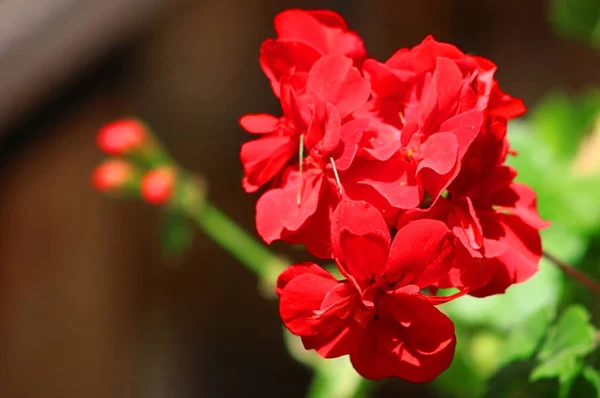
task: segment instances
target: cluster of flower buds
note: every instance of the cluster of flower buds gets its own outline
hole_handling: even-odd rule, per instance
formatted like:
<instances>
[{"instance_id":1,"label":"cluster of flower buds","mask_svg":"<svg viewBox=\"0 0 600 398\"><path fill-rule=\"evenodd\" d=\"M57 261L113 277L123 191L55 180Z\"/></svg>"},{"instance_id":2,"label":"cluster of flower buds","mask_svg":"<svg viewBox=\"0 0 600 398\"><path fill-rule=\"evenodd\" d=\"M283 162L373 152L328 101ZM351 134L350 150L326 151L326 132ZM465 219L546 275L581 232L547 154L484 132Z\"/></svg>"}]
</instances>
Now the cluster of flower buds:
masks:
<instances>
[{"instance_id":1,"label":"cluster of flower buds","mask_svg":"<svg viewBox=\"0 0 600 398\"><path fill-rule=\"evenodd\" d=\"M156 205L166 204L170 201L174 193L176 174L172 167L166 164L164 155L153 139L146 126L136 119L122 119L109 123L101 128L97 136L97 144L100 149L112 157L96 167L92 174L92 184L94 188L102 192L140 196L148 203Z\"/></svg>"},{"instance_id":2,"label":"cluster of flower buds","mask_svg":"<svg viewBox=\"0 0 600 398\"><path fill-rule=\"evenodd\" d=\"M487 59L465 54L453 45L437 42L430 36L412 49L400 49L384 63L368 58L363 42L338 14L328 11L286 10L275 17L276 39L266 39L260 50L260 64L281 104L281 115L247 114L239 120L243 128L257 137L241 147L241 159L244 169L243 188L250 193L266 187L256 205L256 228L267 244L277 240L304 245L309 252L320 259L333 259L344 279L338 280L313 262L292 265L280 275L277 286L282 320L291 332L301 337L305 347L327 358L349 355L356 370L367 379L398 377L414 382L430 381L449 366L455 351L454 323L435 306L466 294L481 297L502 293L511 285L529 279L537 270L542 251L539 230L547 225L537 214L535 192L515 180L516 171L504 163L508 155L515 155L507 140L507 121L525 113L523 102L503 92L494 78L496 66ZM439 288L455 288L458 292L449 296L437 296Z\"/></svg>"}]
</instances>

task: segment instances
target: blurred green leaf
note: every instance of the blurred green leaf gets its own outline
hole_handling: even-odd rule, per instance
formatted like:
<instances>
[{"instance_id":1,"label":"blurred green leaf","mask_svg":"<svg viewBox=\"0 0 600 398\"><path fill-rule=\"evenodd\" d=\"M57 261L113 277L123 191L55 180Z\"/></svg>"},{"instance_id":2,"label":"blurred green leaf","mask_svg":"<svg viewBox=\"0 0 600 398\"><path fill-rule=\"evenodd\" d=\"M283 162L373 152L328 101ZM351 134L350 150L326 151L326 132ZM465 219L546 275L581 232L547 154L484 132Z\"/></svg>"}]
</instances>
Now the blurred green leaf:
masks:
<instances>
[{"instance_id":1,"label":"blurred green leaf","mask_svg":"<svg viewBox=\"0 0 600 398\"><path fill-rule=\"evenodd\" d=\"M327 398L331 397L348 398L360 398L367 397L368 390L374 385L359 375L354 369L350 361L348 356L332 359L324 359L318 355L315 351L305 349L300 337L294 335L284 328L283 333L283 339L289 353L295 360L309 368L314 369L314 375L310 385L306 396L310 398Z\"/></svg>"},{"instance_id":2,"label":"blurred green leaf","mask_svg":"<svg viewBox=\"0 0 600 398\"><path fill-rule=\"evenodd\" d=\"M192 245L194 234L194 229L188 218L183 213L176 211L170 211L165 213L165 217L163 227L161 233L161 239L164 257L169 260L177 257L183 254Z\"/></svg>"},{"instance_id":3,"label":"blurred green leaf","mask_svg":"<svg viewBox=\"0 0 600 398\"><path fill-rule=\"evenodd\" d=\"M467 398L473 398L480 397L485 390L485 380L488 374L482 374L477 364L478 361L474 358L474 350L482 348L480 347L473 347L474 336L480 332L470 330L464 327L460 322L456 322L455 329L456 329L457 343L454 358L450 367L435 379L434 384L437 389L444 392L444 397ZM494 358L489 359L494 360Z\"/></svg>"},{"instance_id":4,"label":"blurred green leaf","mask_svg":"<svg viewBox=\"0 0 600 398\"><path fill-rule=\"evenodd\" d=\"M320 358L319 362L315 368L315 373L307 394L307 398L329 398L333 397L340 398L367 398L370 387L374 385L359 375L354 369L348 356L344 356L339 358L325 360Z\"/></svg>"},{"instance_id":5,"label":"blurred green leaf","mask_svg":"<svg viewBox=\"0 0 600 398\"><path fill-rule=\"evenodd\" d=\"M567 398L594 397L600 397L600 376L596 370L588 366L580 368L575 378L567 385L561 387L559 396Z\"/></svg>"},{"instance_id":6,"label":"blurred green leaf","mask_svg":"<svg viewBox=\"0 0 600 398\"><path fill-rule=\"evenodd\" d=\"M517 325L511 330L501 349L501 364L507 364L515 361L531 359L540 345L547 332L549 326L555 318L555 309L546 307L539 310Z\"/></svg>"},{"instance_id":7,"label":"blurred green leaf","mask_svg":"<svg viewBox=\"0 0 600 398\"><path fill-rule=\"evenodd\" d=\"M555 157L559 159L568 161L572 159L579 147L582 137L589 132L593 123L600 112L600 91L592 91L586 94L576 98L569 96L562 92L556 92L547 96L534 108L529 117L529 121L535 134L551 148Z\"/></svg>"},{"instance_id":8,"label":"blurred green leaf","mask_svg":"<svg viewBox=\"0 0 600 398\"><path fill-rule=\"evenodd\" d=\"M583 368L583 358L594 350L596 330L589 322L591 316L586 309L578 305L574 305L567 308L556 323L550 330L542 347L537 357L538 363L530 375L530 379L534 381L545 378L558 378L561 385L561 397L567 397L570 386Z\"/></svg>"},{"instance_id":9,"label":"blurred green leaf","mask_svg":"<svg viewBox=\"0 0 600 398\"><path fill-rule=\"evenodd\" d=\"M549 13L550 20L557 31L562 35L568 38L583 40L596 45L600 45L600 2L596 0L552 0L550 4Z\"/></svg>"},{"instance_id":10,"label":"blurred green leaf","mask_svg":"<svg viewBox=\"0 0 600 398\"><path fill-rule=\"evenodd\" d=\"M551 221L552 225L548 231L556 229L561 238L556 241L559 245L564 246L565 252L573 256L567 260L579 259L584 253L586 246L586 242L581 242L580 238L587 238L597 230L600 222L600 206L595 205L600 194L600 175L594 175L581 176L574 174L570 158L563 158L559 157L542 135L533 134L533 129L527 122L516 122L509 125L511 146L517 150L520 155L507 159L508 164L516 168L518 172L517 180L528 184L536 191L538 198L538 207L541 217ZM570 128L564 131L571 132Z\"/></svg>"},{"instance_id":11,"label":"blurred green leaf","mask_svg":"<svg viewBox=\"0 0 600 398\"><path fill-rule=\"evenodd\" d=\"M558 386L556 380L543 380L532 382L528 379L530 373L535 364L533 360L527 361L518 361L511 364L500 369L493 377L488 380L488 387L484 397L487 398L513 398L556 397L556 392Z\"/></svg>"}]
</instances>

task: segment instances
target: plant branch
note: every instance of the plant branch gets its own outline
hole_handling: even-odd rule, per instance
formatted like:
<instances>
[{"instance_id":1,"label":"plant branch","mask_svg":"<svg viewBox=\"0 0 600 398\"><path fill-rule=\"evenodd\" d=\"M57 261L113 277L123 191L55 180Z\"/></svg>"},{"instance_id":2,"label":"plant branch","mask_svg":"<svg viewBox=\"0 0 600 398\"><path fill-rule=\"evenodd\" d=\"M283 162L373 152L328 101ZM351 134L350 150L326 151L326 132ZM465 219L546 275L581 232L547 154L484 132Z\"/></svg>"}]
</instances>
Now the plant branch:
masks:
<instances>
[{"instance_id":1,"label":"plant branch","mask_svg":"<svg viewBox=\"0 0 600 398\"><path fill-rule=\"evenodd\" d=\"M198 177L189 176L182 176L183 191L180 200L176 205L193 220L204 233L232 255L259 278L261 284L271 291L271 295L278 276L286 267L288 263L285 259L273 253L261 242L255 238L223 213L215 206L205 199L205 190L204 185Z\"/></svg>"},{"instance_id":2,"label":"plant branch","mask_svg":"<svg viewBox=\"0 0 600 398\"><path fill-rule=\"evenodd\" d=\"M596 294L600 296L600 284L587 275L570 265L551 254L545 251L544 250L543 256L556 266L565 274L572 278L577 282L582 285L586 287Z\"/></svg>"}]
</instances>

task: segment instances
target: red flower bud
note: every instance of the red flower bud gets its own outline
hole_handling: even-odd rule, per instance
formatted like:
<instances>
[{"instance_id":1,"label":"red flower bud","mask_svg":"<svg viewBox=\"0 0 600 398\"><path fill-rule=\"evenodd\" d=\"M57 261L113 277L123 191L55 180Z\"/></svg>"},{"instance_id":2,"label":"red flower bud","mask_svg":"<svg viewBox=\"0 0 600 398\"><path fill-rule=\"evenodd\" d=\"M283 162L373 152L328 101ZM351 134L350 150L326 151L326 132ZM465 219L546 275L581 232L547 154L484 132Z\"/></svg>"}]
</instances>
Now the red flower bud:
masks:
<instances>
[{"instance_id":1,"label":"red flower bud","mask_svg":"<svg viewBox=\"0 0 600 398\"><path fill-rule=\"evenodd\" d=\"M143 176L141 190L143 199L150 204L159 205L167 203L171 198L173 194L175 183L175 179L176 175L174 171L171 167L162 167L150 171Z\"/></svg>"},{"instance_id":2,"label":"red flower bud","mask_svg":"<svg viewBox=\"0 0 600 398\"><path fill-rule=\"evenodd\" d=\"M104 126L100 129L97 138L97 144L101 150L110 155L121 155L144 144L147 139L147 134L145 126L135 119L123 119L115 121Z\"/></svg>"},{"instance_id":3,"label":"red flower bud","mask_svg":"<svg viewBox=\"0 0 600 398\"><path fill-rule=\"evenodd\" d=\"M132 179L134 168L127 162L120 159L111 159L96 167L92 174L92 184L95 189L102 192L108 192L117 190L122 187Z\"/></svg>"}]
</instances>

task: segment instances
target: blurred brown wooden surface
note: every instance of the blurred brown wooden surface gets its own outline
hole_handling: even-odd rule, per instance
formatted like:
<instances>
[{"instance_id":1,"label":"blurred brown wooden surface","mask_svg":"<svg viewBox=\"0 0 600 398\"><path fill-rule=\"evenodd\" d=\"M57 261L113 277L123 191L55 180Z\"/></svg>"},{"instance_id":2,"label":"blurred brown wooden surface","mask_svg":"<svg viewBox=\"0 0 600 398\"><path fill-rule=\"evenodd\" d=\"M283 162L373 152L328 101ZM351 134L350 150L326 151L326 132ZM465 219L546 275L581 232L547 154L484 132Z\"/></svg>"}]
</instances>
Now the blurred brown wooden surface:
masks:
<instances>
[{"instance_id":1,"label":"blurred brown wooden surface","mask_svg":"<svg viewBox=\"0 0 600 398\"><path fill-rule=\"evenodd\" d=\"M191 2L165 17L99 75L76 88L36 120L23 119L22 127L11 133L34 138L22 140L19 152L5 150L0 176L0 397L52 398L157 397L302 397L310 374L286 355L282 342L276 302L266 302L256 294L256 280L220 248L200 235L189 253L178 266L161 264L157 239L158 211L137 203L107 199L89 189L88 174L102 156L94 147L94 134L99 125L128 113L147 119L173 153L186 167L204 174L211 183L210 198L252 232L254 196L244 195L240 187L239 145L248 138L237 125L238 116L247 112L278 112L277 105L258 66L257 55L261 40L272 35L271 22L277 11L290 6L339 9L364 38L372 55L385 60L397 47L413 45L430 32L465 49L495 59L503 88L531 103L552 87L578 88L593 79L599 57L579 44L557 40L546 23L544 1L392 1L281 1L209 0ZM427 396L424 389L393 380L380 390L377 396Z\"/></svg>"}]
</instances>

